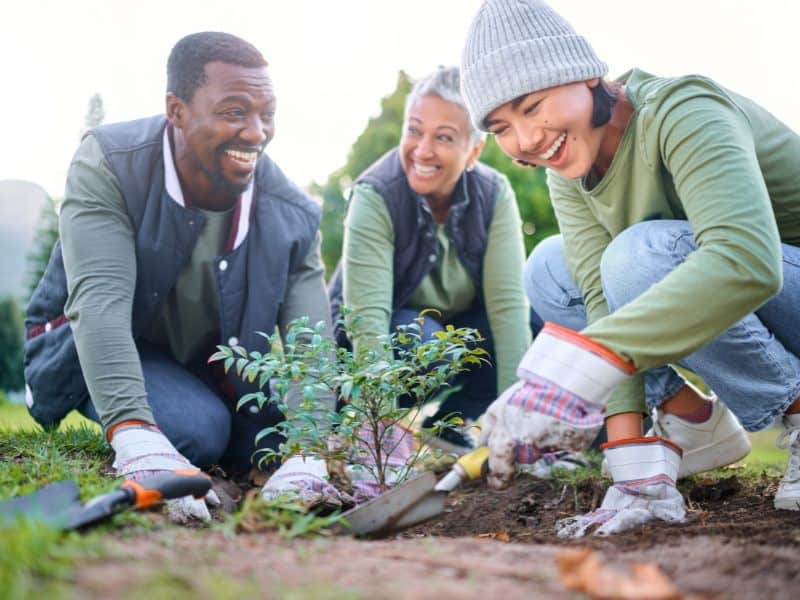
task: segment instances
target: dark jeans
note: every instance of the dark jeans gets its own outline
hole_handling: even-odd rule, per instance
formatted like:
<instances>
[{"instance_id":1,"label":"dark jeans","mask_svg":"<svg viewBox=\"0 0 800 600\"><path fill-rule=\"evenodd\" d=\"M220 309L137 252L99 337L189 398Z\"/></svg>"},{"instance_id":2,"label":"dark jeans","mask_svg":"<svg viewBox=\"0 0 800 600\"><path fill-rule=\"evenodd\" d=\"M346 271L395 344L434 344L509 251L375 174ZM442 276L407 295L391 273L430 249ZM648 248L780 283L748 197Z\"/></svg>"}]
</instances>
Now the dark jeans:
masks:
<instances>
[{"instance_id":1,"label":"dark jeans","mask_svg":"<svg viewBox=\"0 0 800 600\"><path fill-rule=\"evenodd\" d=\"M161 349L150 345L139 344L139 352L148 400L157 425L179 452L197 467L206 469L215 463L233 472L246 472L257 460L255 438L259 431L282 420L282 415L269 404L260 410L253 404L248 404L236 413L236 400L229 400L217 390L205 361L197 361L197 365L183 366ZM89 399L78 410L89 419L99 422L98 415ZM260 441L258 448L276 448L281 441L279 436L273 434Z\"/></svg>"}]
</instances>

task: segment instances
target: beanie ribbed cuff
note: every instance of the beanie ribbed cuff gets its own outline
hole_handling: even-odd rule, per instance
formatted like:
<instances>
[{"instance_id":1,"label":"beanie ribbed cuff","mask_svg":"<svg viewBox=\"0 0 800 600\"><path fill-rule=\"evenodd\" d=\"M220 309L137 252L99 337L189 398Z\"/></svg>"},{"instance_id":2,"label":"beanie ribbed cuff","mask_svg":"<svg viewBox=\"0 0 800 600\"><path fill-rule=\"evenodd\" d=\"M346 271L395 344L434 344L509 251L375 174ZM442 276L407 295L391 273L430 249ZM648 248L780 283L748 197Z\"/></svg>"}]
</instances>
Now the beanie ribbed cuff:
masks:
<instances>
[{"instance_id":1,"label":"beanie ribbed cuff","mask_svg":"<svg viewBox=\"0 0 800 600\"><path fill-rule=\"evenodd\" d=\"M598 58L585 38L577 34L567 22L541 0L488 0L480 9L470 28L462 57L461 86L473 124L480 130L486 131L484 124L485 117L498 107L518 97L547 88L604 76L608 70L607 65Z\"/></svg>"}]
</instances>

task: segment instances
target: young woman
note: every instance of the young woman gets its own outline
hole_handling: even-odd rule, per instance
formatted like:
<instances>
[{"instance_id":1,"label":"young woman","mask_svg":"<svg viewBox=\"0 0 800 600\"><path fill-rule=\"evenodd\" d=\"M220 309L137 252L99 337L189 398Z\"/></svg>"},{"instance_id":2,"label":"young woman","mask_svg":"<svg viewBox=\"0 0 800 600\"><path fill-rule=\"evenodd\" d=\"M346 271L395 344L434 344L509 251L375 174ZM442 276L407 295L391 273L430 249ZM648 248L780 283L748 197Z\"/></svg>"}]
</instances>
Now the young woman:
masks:
<instances>
[{"instance_id":1,"label":"young woman","mask_svg":"<svg viewBox=\"0 0 800 600\"><path fill-rule=\"evenodd\" d=\"M486 340L485 347L492 355L494 366L484 366L459 375L453 384L462 386L459 392L450 396L424 426L449 413L460 413L466 419L477 419L501 390L515 381L515 368L530 343L529 311L522 284L525 257L520 218L513 190L505 176L478 162L485 135L472 127L459 88L458 68L443 68L417 82L407 100L400 144L360 175L353 188L346 216L342 262L330 286L335 323L341 302L352 309L352 319L358 318L353 346L357 353L400 325L411 323L426 307L438 310L442 318L426 316L423 334L427 339L447 325L478 328ZM437 444L449 451L460 452L470 449L469 438L457 431L444 431ZM340 335L340 344L349 342Z\"/></svg>"},{"instance_id":2,"label":"young woman","mask_svg":"<svg viewBox=\"0 0 800 600\"><path fill-rule=\"evenodd\" d=\"M678 475L733 461L749 451L745 437L723 406L700 395L666 365L678 363L703 377L748 431L760 430L782 417L786 429L778 443L791 449L791 458L775 499L776 508L800 509L800 345L800 185L795 174L800 161L800 137L760 106L704 77L660 78L635 69L615 81L603 80L607 67L564 19L539 0L490 0L482 6L470 29L463 56L462 78L465 97L474 125L494 134L502 149L521 166L546 166L552 200L563 235L538 247L528 262L529 291L534 308L549 322L520 363L520 379L487 410L484 438L491 450L492 483L504 484L523 447L528 458L552 445L581 450L605 418L609 442L603 447L614 484L597 512L560 522L559 534L578 537L596 525L600 534L620 531L651 519L684 520L684 501L674 486ZM643 436L644 395L659 408L655 430ZM690 469L679 470L683 453L691 459Z\"/></svg>"}]
</instances>

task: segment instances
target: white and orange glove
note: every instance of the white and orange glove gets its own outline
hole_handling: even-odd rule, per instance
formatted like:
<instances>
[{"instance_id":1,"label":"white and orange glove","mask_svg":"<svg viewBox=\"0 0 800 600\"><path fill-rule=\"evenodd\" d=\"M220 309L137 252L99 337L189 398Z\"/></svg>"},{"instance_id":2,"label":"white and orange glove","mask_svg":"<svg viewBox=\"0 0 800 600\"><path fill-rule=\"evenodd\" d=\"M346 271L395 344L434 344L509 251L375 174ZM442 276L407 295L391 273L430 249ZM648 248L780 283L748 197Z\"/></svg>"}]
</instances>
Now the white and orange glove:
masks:
<instances>
[{"instance_id":1,"label":"white and orange glove","mask_svg":"<svg viewBox=\"0 0 800 600\"><path fill-rule=\"evenodd\" d=\"M201 471L184 458L156 426L140 422L123 422L112 429L110 443L115 453L114 467L118 476L137 481L164 472L186 470ZM221 502L213 489L206 494L205 499L197 499L191 496L166 501L170 520L176 523L185 524L195 521L207 522L211 520L211 515L206 504L217 507Z\"/></svg>"},{"instance_id":2,"label":"white and orange glove","mask_svg":"<svg viewBox=\"0 0 800 600\"><path fill-rule=\"evenodd\" d=\"M340 490L329 481L329 475L326 460L317 456L308 456L294 455L285 460L279 468L271 476L262 489L261 494L262 498L268 501L281 497L293 500L298 500L306 510L318 507L337 509L353 505L354 502L350 495Z\"/></svg>"},{"instance_id":3,"label":"white and orange glove","mask_svg":"<svg viewBox=\"0 0 800 600\"><path fill-rule=\"evenodd\" d=\"M480 443L488 446L490 452L488 482L491 487L502 488L510 482L516 470L516 464L533 464L548 452L566 450L580 453L588 448L602 426L604 408L613 389L636 372L635 366L601 345L575 331L547 322L524 356L517 370L519 381L507 389L490 405L483 418Z\"/></svg>"},{"instance_id":4,"label":"white and orange glove","mask_svg":"<svg viewBox=\"0 0 800 600\"><path fill-rule=\"evenodd\" d=\"M606 535L625 531L655 519L671 522L684 522L686 514L683 498L675 485L682 454L680 447L664 438L656 437L642 437L607 443L602 446L614 484L607 492L600 508L587 514L560 520L556 525L557 536L564 538L576 538L584 536L590 529L595 528L594 535Z\"/></svg>"}]
</instances>

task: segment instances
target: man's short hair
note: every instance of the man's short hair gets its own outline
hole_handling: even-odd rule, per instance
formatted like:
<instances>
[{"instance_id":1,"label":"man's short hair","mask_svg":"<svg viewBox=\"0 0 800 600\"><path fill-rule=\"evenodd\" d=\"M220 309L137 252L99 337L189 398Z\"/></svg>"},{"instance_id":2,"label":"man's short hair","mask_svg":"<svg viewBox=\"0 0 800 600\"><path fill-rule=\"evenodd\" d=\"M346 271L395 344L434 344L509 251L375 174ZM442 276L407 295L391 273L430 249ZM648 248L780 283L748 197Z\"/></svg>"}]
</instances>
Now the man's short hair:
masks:
<instances>
[{"instance_id":1,"label":"man's short hair","mask_svg":"<svg viewBox=\"0 0 800 600\"><path fill-rule=\"evenodd\" d=\"M250 68L264 67L268 64L261 53L250 43L233 35L221 32L200 32L186 36L177 42L170 53L167 64L167 90L185 102L191 102L196 90L206 83L205 65L211 62L218 61Z\"/></svg>"}]
</instances>

